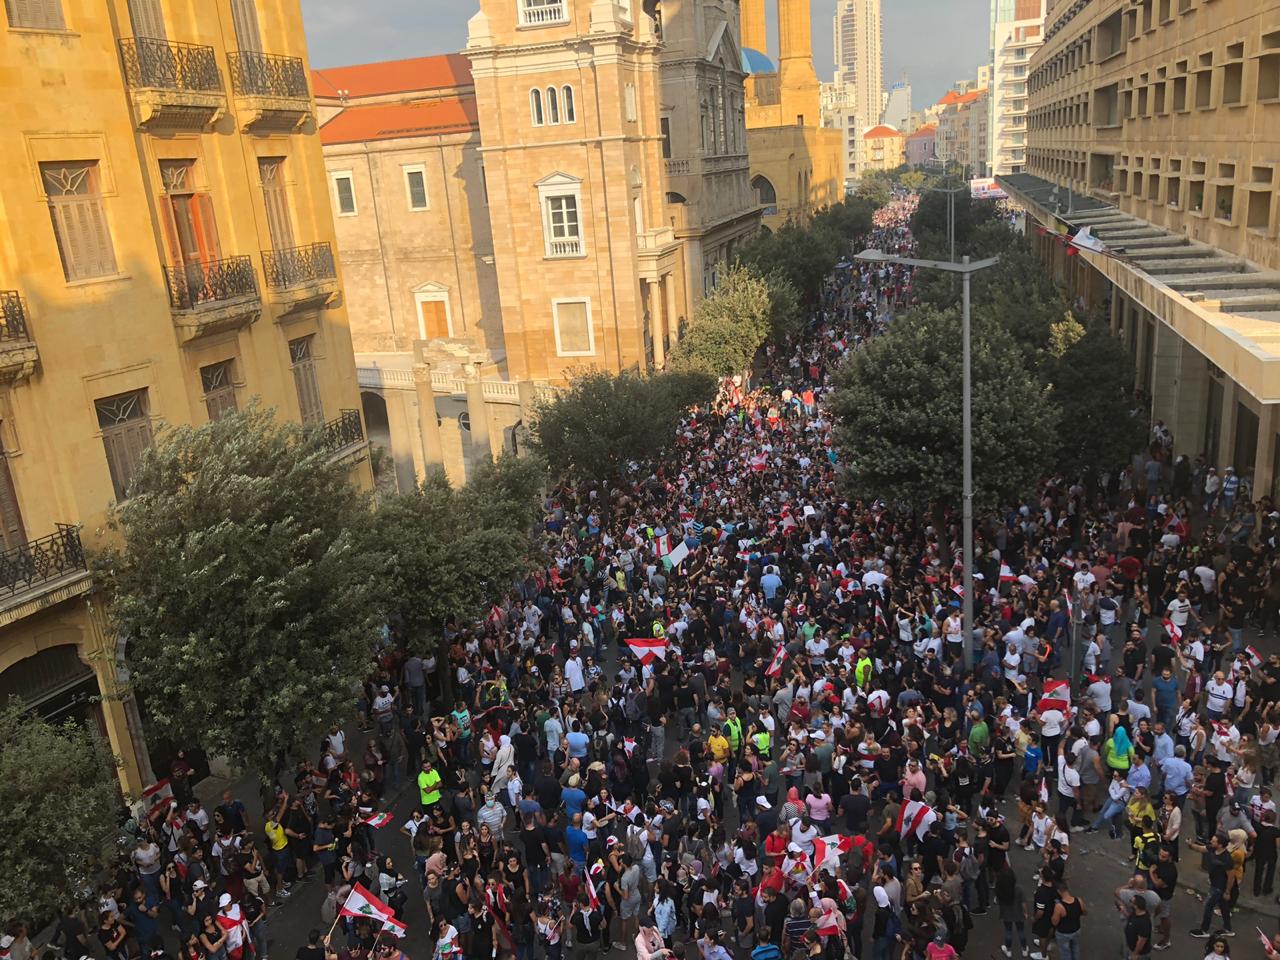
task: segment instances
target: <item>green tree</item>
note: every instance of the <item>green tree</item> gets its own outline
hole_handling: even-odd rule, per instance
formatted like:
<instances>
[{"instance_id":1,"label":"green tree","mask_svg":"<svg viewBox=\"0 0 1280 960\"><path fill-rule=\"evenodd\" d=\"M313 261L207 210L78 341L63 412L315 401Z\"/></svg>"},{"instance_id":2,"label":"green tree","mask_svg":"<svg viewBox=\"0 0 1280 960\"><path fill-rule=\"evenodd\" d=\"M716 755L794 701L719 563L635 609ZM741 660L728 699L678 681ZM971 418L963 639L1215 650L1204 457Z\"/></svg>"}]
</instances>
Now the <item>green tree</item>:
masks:
<instances>
[{"instance_id":1,"label":"green tree","mask_svg":"<svg viewBox=\"0 0 1280 960\"><path fill-rule=\"evenodd\" d=\"M922 308L897 319L887 332L851 355L841 373L832 405L837 419L837 441L851 491L855 496L897 498L919 507L932 503L959 504L962 492L962 364L960 319L956 311ZM998 325L983 323L973 329L973 433L975 504L990 508L1032 490L1052 446L1051 428L1055 412L1038 380L1026 371L1016 345Z\"/></svg>"},{"instance_id":2,"label":"green tree","mask_svg":"<svg viewBox=\"0 0 1280 960\"><path fill-rule=\"evenodd\" d=\"M799 292L782 270L775 268L765 275L769 293L770 337L774 342L783 343L800 332L804 324Z\"/></svg>"},{"instance_id":3,"label":"green tree","mask_svg":"<svg viewBox=\"0 0 1280 960\"><path fill-rule=\"evenodd\" d=\"M736 263L723 276L714 290L698 304L693 322L671 354L672 370L704 373L715 378L734 375L750 368L757 351L775 327L775 310L781 311L776 318L783 323L793 323L795 319L794 298L788 290L789 285L780 271L773 274L773 284L753 268Z\"/></svg>"},{"instance_id":4,"label":"green tree","mask_svg":"<svg viewBox=\"0 0 1280 960\"><path fill-rule=\"evenodd\" d=\"M617 375L594 371L574 379L568 389L543 402L537 410L532 428L532 445L545 460L554 476L565 475L584 481L612 481L622 476L629 462L658 457L675 439L675 429L690 405L711 399L716 389L716 380L702 371L692 370L663 373L648 377L627 370ZM696 321L680 345L692 336L699 325Z\"/></svg>"},{"instance_id":5,"label":"green tree","mask_svg":"<svg viewBox=\"0 0 1280 960\"><path fill-rule=\"evenodd\" d=\"M878 171L871 171L863 174L859 182L856 192L858 198L868 201L878 207L886 205L892 199L892 182L889 174Z\"/></svg>"},{"instance_id":6,"label":"green tree","mask_svg":"<svg viewBox=\"0 0 1280 960\"><path fill-rule=\"evenodd\" d=\"M428 638L436 638L448 618L455 615L463 622L478 616L529 570L536 557L532 531L540 514L545 470L539 459L507 456L481 465L463 488L453 489L441 469L433 470L414 491L382 498L368 528L369 551L376 559L375 595L380 611L420 648Z\"/></svg>"},{"instance_id":7,"label":"green tree","mask_svg":"<svg viewBox=\"0 0 1280 960\"><path fill-rule=\"evenodd\" d=\"M33 923L54 918L60 911L78 905L94 887L97 871L105 865L115 841L122 811L115 761L102 739L89 729L69 723L57 726L26 712L16 697L0 713L0 852L5 866L0 879L0 915Z\"/></svg>"},{"instance_id":8,"label":"green tree","mask_svg":"<svg viewBox=\"0 0 1280 960\"><path fill-rule=\"evenodd\" d=\"M123 544L106 559L105 569L114 590L113 610L118 631L129 639L128 658L152 723L172 739L196 738L211 752L260 771L270 780L287 756L311 751L319 731L349 710L352 687L364 676L378 628L370 584L372 564L356 532L369 517L367 499L350 484L347 466L330 463L327 453L295 424L277 421L271 410L254 405L249 410L202 425L167 428L144 454L128 498L112 517Z\"/></svg>"}]
</instances>

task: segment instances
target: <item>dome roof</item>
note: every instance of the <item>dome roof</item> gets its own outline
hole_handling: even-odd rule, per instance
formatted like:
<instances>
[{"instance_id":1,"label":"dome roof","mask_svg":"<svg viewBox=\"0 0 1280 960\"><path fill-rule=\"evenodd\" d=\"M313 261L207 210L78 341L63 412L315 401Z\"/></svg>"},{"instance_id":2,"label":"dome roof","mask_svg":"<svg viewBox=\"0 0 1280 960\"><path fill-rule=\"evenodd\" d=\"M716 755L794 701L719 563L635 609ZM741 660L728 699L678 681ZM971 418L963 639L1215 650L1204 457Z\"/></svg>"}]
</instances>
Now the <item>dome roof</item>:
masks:
<instances>
[{"instance_id":1,"label":"dome roof","mask_svg":"<svg viewBox=\"0 0 1280 960\"><path fill-rule=\"evenodd\" d=\"M776 67L766 54L754 49L744 47L741 51L742 67L747 74L752 75L776 72Z\"/></svg>"}]
</instances>

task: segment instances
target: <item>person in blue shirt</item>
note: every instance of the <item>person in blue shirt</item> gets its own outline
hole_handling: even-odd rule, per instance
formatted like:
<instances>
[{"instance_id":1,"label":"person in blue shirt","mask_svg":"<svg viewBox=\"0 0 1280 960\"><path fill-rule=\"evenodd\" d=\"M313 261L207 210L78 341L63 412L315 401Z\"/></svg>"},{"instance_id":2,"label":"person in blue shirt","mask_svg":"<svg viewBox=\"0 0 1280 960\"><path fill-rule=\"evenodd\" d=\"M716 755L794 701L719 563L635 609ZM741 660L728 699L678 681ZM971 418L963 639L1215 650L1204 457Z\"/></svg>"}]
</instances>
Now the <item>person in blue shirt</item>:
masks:
<instances>
[{"instance_id":1,"label":"person in blue shirt","mask_svg":"<svg viewBox=\"0 0 1280 960\"><path fill-rule=\"evenodd\" d=\"M582 813L573 813L570 824L565 828L565 838L569 857L577 869L584 869L586 862L589 839L582 827Z\"/></svg>"},{"instance_id":2,"label":"person in blue shirt","mask_svg":"<svg viewBox=\"0 0 1280 960\"><path fill-rule=\"evenodd\" d=\"M1036 734L1032 734L1031 739L1026 748L1023 759L1023 773L1024 779L1034 779L1037 775L1043 759L1043 752L1039 744L1039 739Z\"/></svg>"},{"instance_id":3,"label":"person in blue shirt","mask_svg":"<svg viewBox=\"0 0 1280 960\"><path fill-rule=\"evenodd\" d=\"M1161 671L1161 675L1153 680L1152 687L1158 721L1168 728L1173 726L1180 701L1178 681L1173 676L1171 668L1166 667Z\"/></svg>"},{"instance_id":4,"label":"person in blue shirt","mask_svg":"<svg viewBox=\"0 0 1280 960\"><path fill-rule=\"evenodd\" d=\"M132 927L143 957L149 957L153 944L158 943L158 916L159 902L157 898L147 893L144 888L140 887L134 890L132 901L125 911L125 918Z\"/></svg>"},{"instance_id":5,"label":"person in blue shirt","mask_svg":"<svg viewBox=\"0 0 1280 960\"><path fill-rule=\"evenodd\" d=\"M777 573L775 568L770 566L765 574L761 577L760 586L766 600L772 602L779 589L782 587L782 579Z\"/></svg>"},{"instance_id":6,"label":"person in blue shirt","mask_svg":"<svg viewBox=\"0 0 1280 960\"><path fill-rule=\"evenodd\" d=\"M587 757L590 741L589 735L582 731L580 723L576 718L572 723L572 729L565 737L569 757L583 760Z\"/></svg>"},{"instance_id":7,"label":"person in blue shirt","mask_svg":"<svg viewBox=\"0 0 1280 960\"><path fill-rule=\"evenodd\" d=\"M1173 794L1180 809L1189 792L1193 775L1193 767L1185 760L1186 748L1182 745L1176 745L1173 756L1158 763L1164 776L1164 783L1163 788L1166 794Z\"/></svg>"},{"instance_id":8,"label":"person in blue shirt","mask_svg":"<svg viewBox=\"0 0 1280 960\"><path fill-rule=\"evenodd\" d=\"M561 799L566 811L570 818L581 813L586 803L586 793L580 788L581 778L578 774L573 774L568 781L568 785L561 792Z\"/></svg>"}]
</instances>

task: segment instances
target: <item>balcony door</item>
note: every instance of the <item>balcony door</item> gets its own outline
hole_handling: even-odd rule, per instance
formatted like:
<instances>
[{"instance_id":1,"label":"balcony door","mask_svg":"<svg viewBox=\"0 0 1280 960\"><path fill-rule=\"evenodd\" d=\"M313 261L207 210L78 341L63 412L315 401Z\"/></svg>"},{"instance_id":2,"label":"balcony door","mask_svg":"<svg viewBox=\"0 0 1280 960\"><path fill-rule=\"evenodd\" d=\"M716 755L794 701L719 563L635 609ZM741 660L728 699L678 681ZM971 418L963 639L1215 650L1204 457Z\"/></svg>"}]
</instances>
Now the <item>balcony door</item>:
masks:
<instances>
[{"instance_id":1,"label":"balcony door","mask_svg":"<svg viewBox=\"0 0 1280 960\"><path fill-rule=\"evenodd\" d=\"M161 0L128 0L128 6L134 37L162 40L167 39L162 9Z\"/></svg>"},{"instance_id":2,"label":"balcony door","mask_svg":"<svg viewBox=\"0 0 1280 960\"><path fill-rule=\"evenodd\" d=\"M171 257L175 266L188 266L215 261L221 259L217 228L210 194L194 190L194 160L160 161L160 167L165 193L162 199L164 219Z\"/></svg>"},{"instance_id":3,"label":"balcony door","mask_svg":"<svg viewBox=\"0 0 1280 960\"><path fill-rule=\"evenodd\" d=\"M27 542L12 476L7 452L0 448L0 543L4 550L13 550Z\"/></svg>"},{"instance_id":4,"label":"balcony door","mask_svg":"<svg viewBox=\"0 0 1280 960\"><path fill-rule=\"evenodd\" d=\"M262 52L262 45L256 7L257 0L232 0L232 14L239 50L246 52Z\"/></svg>"},{"instance_id":5,"label":"balcony door","mask_svg":"<svg viewBox=\"0 0 1280 960\"><path fill-rule=\"evenodd\" d=\"M278 251L290 249L295 246L294 242L285 183L284 165L285 161L282 157L259 157L259 165L263 196L272 245L272 249Z\"/></svg>"}]
</instances>

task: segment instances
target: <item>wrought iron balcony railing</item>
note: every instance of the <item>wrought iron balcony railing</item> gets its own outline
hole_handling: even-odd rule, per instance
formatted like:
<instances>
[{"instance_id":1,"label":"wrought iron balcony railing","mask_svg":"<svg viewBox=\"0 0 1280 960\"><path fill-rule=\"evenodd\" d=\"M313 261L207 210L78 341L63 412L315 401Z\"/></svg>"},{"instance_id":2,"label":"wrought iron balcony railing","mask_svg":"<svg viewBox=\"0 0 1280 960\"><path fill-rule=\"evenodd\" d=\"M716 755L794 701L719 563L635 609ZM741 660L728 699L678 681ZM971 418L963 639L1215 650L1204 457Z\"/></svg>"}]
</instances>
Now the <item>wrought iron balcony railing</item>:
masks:
<instances>
[{"instance_id":1,"label":"wrought iron balcony railing","mask_svg":"<svg viewBox=\"0 0 1280 960\"><path fill-rule=\"evenodd\" d=\"M21 341L30 339L25 314L25 310L20 296L17 291L0 291L0 341Z\"/></svg>"},{"instance_id":2,"label":"wrought iron balcony railing","mask_svg":"<svg viewBox=\"0 0 1280 960\"><path fill-rule=\"evenodd\" d=\"M268 288L281 289L305 283L336 278L336 268L331 246L327 241L285 249L263 251L264 274Z\"/></svg>"},{"instance_id":3,"label":"wrought iron balcony railing","mask_svg":"<svg viewBox=\"0 0 1280 960\"><path fill-rule=\"evenodd\" d=\"M361 419L359 411L354 409L343 409L337 418L328 421L316 429L321 446L329 452L335 452L349 445L362 442L364 437Z\"/></svg>"},{"instance_id":4,"label":"wrought iron balcony railing","mask_svg":"<svg viewBox=\"0 0 1280 960\"><path fill-rule=\"evenodd\" d=\"M213 48L209 46L174 42L151 38L123 38L119 42L126 84L132 88L150 88L189 92L222 92L222 83Z\"/></svg>"},{"instance_id":5,"label":"wrought iron balcony railing","mask_svg":"<svg viewBox=\"0 0 1280 960\"><path fill-rule=\"evenodd\" d=\"M236 51L227 55L233 91L240 96L259 96L292 99L308 99L309 94L305 67L301 58L275 55L249 51Z\"/></svg>"},{"instance_id":6,"label":"wrought iron balcony railing","mask_svg":"<svg viewBox=\"0 0 1280 960\"><path fill-rule=\"evenodd\" d=\"M165 268L171 304L174 309L190 310L206 304L214 304L258 295L258 286L251 258L246 255L218 260Z\"/></svg>"},{"instance_id":7,"label":"wrought iron balcony railing","mask_svg":"<svg viewBox=\"0 0 1280 960\"><path fill-rule=\"evenodd\" d=\"M0 552L0 599L14 596L77 571L87 571L87 563L77 527L59 524L55 534Z\"/></svg>"}]
</instances>

